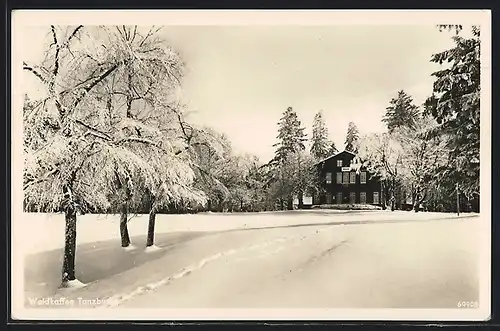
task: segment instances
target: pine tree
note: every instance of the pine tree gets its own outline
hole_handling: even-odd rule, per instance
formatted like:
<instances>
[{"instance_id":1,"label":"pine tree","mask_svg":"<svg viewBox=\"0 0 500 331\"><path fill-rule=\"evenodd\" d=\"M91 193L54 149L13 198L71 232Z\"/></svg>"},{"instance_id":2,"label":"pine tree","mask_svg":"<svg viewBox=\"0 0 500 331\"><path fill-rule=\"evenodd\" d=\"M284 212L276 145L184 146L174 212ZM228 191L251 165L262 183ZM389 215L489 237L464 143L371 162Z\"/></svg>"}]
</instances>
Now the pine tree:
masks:
<instances>
[{"instance_id":1,"label":"pine tree","mask_svg":"<svg viewBox=\"0 0 500 331\"><path fill-rule=\"evenodd\" d=\"M313 126L311 142L311 147L310 152L313 157L318 160L326 157L330 155L332 150L328 136L328 130L324 120L322 111L319 111L315 116L313 122Z\"/></svg>"},{"instance_id":2,"label":"pine tree","mask_svg":"<svg viewBox=\"0 0 500 331\"><path fill-rule=\"evenodd\" d=\"M305 143L307 140L305 132L305 128L301 126L301 122L298 118L296 112L289 106L278 122L278 142L273 146L276 147L275 156L271 162L274 166L274 175L277 179L280 205L283 205L283 198L287 200L287 209L293 209L293 194L297 185L294 170L296 166L296 162L294 162L294 155L305 150Z\"/></svg>"},{"instance_id":3,"label":"pine tree","mask_svg":"<svg viewBox=\"0 0 500 331\"><path fill-rule=\"evenodd\" d=\"M290 106L283 114L278 123L279 128L277 138L279 142L272 146L277 147L275 154L275 160L279 162L285 161L288 154L305 150L305 143L307 140L304 127L301 127L301 122L298 118L296 112Z\"/></svg>"},{"instance_id":4,"label":"pine tree","mask_svg":"<svg viewBox=\"0 0 500 331\"><path fill-rule=\"evenodd\" d=\"M350 152L357 153L358 149L359 141L359 131L357 127L354 122L350 122L348 126L348 128L345 143L345 150Z\"/></svg>"},{"instance_id":5,"label":"pine tree","mask_svg":"<svg viewBox=\"0 0 500 331\"><path fill-rule=\"evenodd\" d=\"M466 38L460 36L461 26L440 26L440 28L456 29L457 34L453 38L456 47L433 55L431 61L440 65L446 62L452 64L432 74L435 78L433 89L433 94L425 103L427 113L429 113L441 124L438 133L449 138L449 164L443 176L453 177L452 183L457 181L463 193L471 197L479 195L479 172L480 116L480 29L476 26L472 27L472 37Z\"/></svg>"},{"instance_id":6,"label":"pine tree","mask_svg":"<svg viewBox=\"0 0 500 331\"><path fill-rule=\"evenodd\" d=\"M413 100L405 91L401 90L396 98L391 99L390 104L386 109L386 113L382 121L386 123L389 133L393 132L395 128L402 127L406 127L412 129L415 127L415 123L418 118L420 113L418 107L413 104Z\"/></svg>"}]
</instances>

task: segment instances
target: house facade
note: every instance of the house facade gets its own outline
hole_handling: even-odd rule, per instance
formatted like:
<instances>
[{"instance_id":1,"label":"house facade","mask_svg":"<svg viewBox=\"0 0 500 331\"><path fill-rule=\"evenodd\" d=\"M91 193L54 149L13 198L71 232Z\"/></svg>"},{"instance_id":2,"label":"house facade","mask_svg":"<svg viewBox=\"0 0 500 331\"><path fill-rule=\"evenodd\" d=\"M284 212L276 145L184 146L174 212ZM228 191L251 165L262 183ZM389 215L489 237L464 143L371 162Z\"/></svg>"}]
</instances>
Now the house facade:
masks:
<instances>
[{"instance_id":1,"label":"house facade","mask_svg":"<svg viewBox=\"0 0 500 331\"><path fill-rule=\"evenodd\" d=\"M383 194L381 182L372 174L362 167L357 171L352 166L352 162L356 155L348 151L343 151L327 158L321 161L316 164L317 170L321 179L322 191L319 195L313 198L313 205L332 204L363 204L382 205L383 198Z\"/></svg>"}]
</instances>

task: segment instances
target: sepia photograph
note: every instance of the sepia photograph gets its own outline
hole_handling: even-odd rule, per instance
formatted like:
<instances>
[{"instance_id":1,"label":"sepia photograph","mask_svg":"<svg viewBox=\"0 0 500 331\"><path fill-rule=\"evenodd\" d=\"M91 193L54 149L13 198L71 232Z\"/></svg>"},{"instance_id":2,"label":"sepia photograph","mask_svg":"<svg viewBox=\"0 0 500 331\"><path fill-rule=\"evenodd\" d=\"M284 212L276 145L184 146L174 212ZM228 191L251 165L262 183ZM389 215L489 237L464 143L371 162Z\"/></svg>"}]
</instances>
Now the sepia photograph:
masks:
<instances>
[{"instance_id":1,"label":"sepia photograph","mask_svg":"<svg viewBox=\"0 0 500 331\"><path fill-rule=\"evenodd\" d=\"M486 320L490 318L491 254L491 22L490 11L159 11L46 11L13 11L12 16L12 133L11 304L13 320L360 320Z\"/></svg>"}]
</instances>

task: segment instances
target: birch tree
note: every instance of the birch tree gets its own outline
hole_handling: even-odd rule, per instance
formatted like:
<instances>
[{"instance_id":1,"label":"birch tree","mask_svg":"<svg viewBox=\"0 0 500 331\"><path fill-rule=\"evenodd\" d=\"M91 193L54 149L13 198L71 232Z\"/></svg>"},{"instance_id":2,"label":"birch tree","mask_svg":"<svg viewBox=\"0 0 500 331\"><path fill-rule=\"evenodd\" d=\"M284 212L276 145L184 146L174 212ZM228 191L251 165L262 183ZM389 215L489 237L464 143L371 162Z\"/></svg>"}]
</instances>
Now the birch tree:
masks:
<instances>
[{"instance_id":1,"label":"birch tree","mask_svg":"<svg viewBox=\"0 0 500 331\"><path fill-rule=\"evenodd\" d=\"M103 151L126 152L120 149L119 143L84 120L96 112L95 107L88 107L90 103L95 103L92 93L96 87L117 70L120 64L102 53L102 58L108 60L101 66L93 65L81 54L87 54L82 46L82 41L91 39L82 26L72 27L62 30L51 25L50 30L51 42L46 52L44 61L39 65L23 63L23 69L35 75L46 88L47 96L40 104L24 114L25 142L24 194L26 206L42 211L65 211L65 245L62 280L64 286L68 286L71 282L76 283L75 270L76 230L77 211L84 212L90 207L97 209L104 209L110 205L107 196L94 184L103 179L99 170L98 177L85 176L93 171L90 159Z\"/></svg>"},{"instance_id":2,"label":"birch tree","mask_svg":"<svg viewBox=\"0 0 500 331\"><path fill-rule=\"evenodd\" d=\"M177 208L182 207L187 204L204 205L206 201L205 193L195 187L195 165L189 154L186 150L188 146L184 144L180 138L174 135L180 133L175 129L176 123L167 123L159 117L156 117L155 121L159 121L161 129L155 135L161 149L156 146L147 145L142 147L137 153L141 155L155 171L154 184L145 190L149 196L149 215L147 241L147 247L154 247L154 240L156 216L159 210Z\"/></svg>"},{"instance_id":3,"label":"birch tree","mask_svg":"<svg viewBox=\"0 0 500 331\"><path fill-rule=\"evenodd\" d=\"M146 35L141 35L137 27L125 27L115 27L118 33L118 39L137 55L128 59L124 68L123 77L111 90L111 95L118 96L117 103L122 103L121 115L124 119L121 129L142 142L146 139L155 143L130 146L153 166L156 174L154 187L148 189L150 197L150 204L147 246L152 246L154 242L154 231L156 214L159 209L187 203L203 204L205 199L203 192L197 190L193 187L194 177L193 163L188 152L193 139L186 137L187 124L183 120L185 109L180 103L177 92L181 87L183 64L177 53L169 47L167 42L159 36L160 29L154 27L148 28ZM121 216L122 221L126 223L126 207L122 207ZM131 200L126 197L121 206Z\"/></svg>"},{"instance_id":4,"label":"birch tree","mask_svg":"<svg viewBox=\"0 0 500 331\"><path fill-rule=\"evenodd\" d=\"M64 287L77 282L75 274L76 226L77 212L83 213L89 210L109 210L111 206L110 196L116 191L118 185L125 194L124 200L146 188L155 188L155 168L136 152L142 145L169 153L160 139L155 139L154 128L145 134L147 126L128 115L134 107L129 107L134 93L145 97L155 72L172 75L175 70L175 54L160 49L147 47L149 40L154 40L154 29L142 34L137 27L120 29L111 27L60 27L50 26L49 39L44 59L38 64L23 63L23 69L37 77L46 89L47 95L40 104L24 114L25 142L25 168L24 175L25 205L45 211L64 211L66 223L62 283ZM126 82L129 89L124 97L127 101L125 117L118 114L122 108L113 106L117 101L113 82ZM121 223L122 238L128 236ZM162 104L167 104L162 96Z\"/></svg>"}]
</instances>

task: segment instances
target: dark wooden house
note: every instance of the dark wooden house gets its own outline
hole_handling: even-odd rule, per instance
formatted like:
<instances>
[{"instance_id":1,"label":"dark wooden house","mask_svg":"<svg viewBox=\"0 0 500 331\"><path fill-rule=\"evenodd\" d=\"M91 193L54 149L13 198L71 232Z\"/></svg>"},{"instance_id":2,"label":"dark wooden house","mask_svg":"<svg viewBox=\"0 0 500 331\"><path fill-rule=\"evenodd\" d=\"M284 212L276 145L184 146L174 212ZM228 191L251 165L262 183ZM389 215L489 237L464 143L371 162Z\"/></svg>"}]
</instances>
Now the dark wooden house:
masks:
<instances>
[{"instance_id":1,"label":"dark wooden house","mask_svg":"<svg viewBox=\"0 0 500 331\"><path fill-rule=\"evenodd\" d=\"M322 191L319 195L313 198L313 205L332 204L363 204L382 205L383 198L382 186L378 178L362 167L359 170L351 165L356 155L348 151L344 151L317 162L316 167L321 179Z\"/></svg>"}]
</instances>

